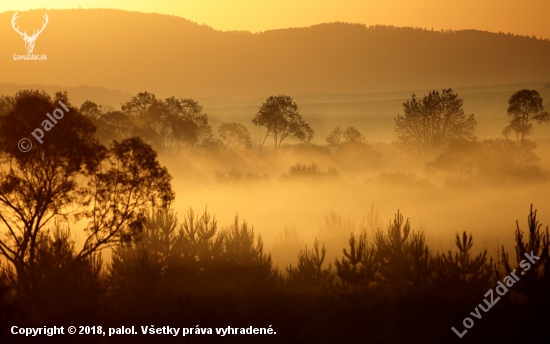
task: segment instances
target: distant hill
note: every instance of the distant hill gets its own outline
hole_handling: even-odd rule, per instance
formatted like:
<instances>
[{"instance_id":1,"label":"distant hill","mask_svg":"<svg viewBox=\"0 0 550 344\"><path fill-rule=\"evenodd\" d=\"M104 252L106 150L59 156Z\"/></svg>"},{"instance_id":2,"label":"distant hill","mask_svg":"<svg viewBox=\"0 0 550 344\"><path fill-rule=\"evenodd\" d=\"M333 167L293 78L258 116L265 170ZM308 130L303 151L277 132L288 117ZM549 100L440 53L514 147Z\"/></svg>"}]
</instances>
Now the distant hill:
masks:
<instances>
[{"instance_id":1,"label":"distant hill","mask_svg":"<svg viewBox=\"0 0 550 344\"><path fill-rule=\"evenodd\" d=\"M550 41L518 36L469 30L441 32L419 29L339 23L321 24L310 27L273 30L255 34L244 32L223 32L174 16L112 10L48 10L49 23L36 42L34 54L47 54L47 61L13 61L13 54L25 54L24 43L11 27L12 12L0 13L0 83L98 86L132 93L147 90L163 97L171 95L186 97L252 97L283 93L359 93L469 86L542 82L550 80ZM41 25L42 11L21 12L18 22L30 32Z\"/></svg>"},{"instance_id":2,"label":"distant hill","mask_svg":"<svg viewBox=\"0 0 550 344\"><path fill-rule=\"evenodd\" d=\"M102 105L110 105L117 109L120 108L121 103L126 102L134 95L132 94L123 92L119 90L109 90L102 87L91 87L87 86L69 87L54 85L21 84L12 84L0 83L0 95L13 95L18 91L24 89L32 89L43 90L53 96L55 92L62 91L68 91L69 99L73 105L80 105L87 100L92 100Z\"/></svg>"}]
</instances>

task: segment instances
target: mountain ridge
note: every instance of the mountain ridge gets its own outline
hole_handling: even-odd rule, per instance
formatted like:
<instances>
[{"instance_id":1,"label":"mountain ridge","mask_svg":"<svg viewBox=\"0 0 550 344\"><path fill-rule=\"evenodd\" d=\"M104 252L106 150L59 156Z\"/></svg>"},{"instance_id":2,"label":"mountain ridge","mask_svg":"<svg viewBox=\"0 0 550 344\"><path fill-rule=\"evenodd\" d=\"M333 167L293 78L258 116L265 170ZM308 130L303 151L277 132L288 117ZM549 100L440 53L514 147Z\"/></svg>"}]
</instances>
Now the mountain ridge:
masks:
<instances>
[{"instance_id":1,"label":"mountain ridge","mask_svg":"<svg viewBox=\"0 0 550 344\"><path fill-rule=\"evenodd\" d=\"M1 83L80 85L98 86L132 93L147 90L163 97L174 95L185 97L251 97L283 93L359 93L388 92L406 89L435 89L476 85L529 83L550 80L550 41L515 35L474 30L448 31L433 31L417 28L341 23L323 23L307 27L270 30L257 33L222 31L175 16L115 10L47 10L50 19L48 26L36 41L34 54L47 54L47 61L13 61L13 55L25 53L23 41L10 26L12 12L0 13L2 51L0 57ZM20 12L20 21L34 14L36 25L41 25L41 11Z\"/></svg>"}]
</instances>

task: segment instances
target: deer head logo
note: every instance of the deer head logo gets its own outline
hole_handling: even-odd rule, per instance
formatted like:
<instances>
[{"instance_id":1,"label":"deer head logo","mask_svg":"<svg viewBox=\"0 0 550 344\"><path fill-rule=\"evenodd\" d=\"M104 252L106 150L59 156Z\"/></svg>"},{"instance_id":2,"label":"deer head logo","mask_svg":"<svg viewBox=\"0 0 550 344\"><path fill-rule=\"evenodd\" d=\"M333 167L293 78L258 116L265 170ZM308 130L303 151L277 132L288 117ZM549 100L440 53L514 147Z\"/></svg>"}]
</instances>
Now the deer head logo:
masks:
<instances>
[{"instance_id":1,"label":"deer head logo","mask_svg":"<svg viewBox=\"0 0 550 344\"><path fill-rule=\"evenodd\" d=\"M17 14L19 13L17 12L16 11L12 18L12 22L11 23L13 28L17 33L21 35L22 38L25 42L25 47L28 54L32 53L35 45L35 42L37 38L44 29L46 26L49 20L49 18L47 14L44 15L45 22L43 22L43 27L39 30L34 30L33 34L31 36L27 35L27 31L26 30L23 32L19 31L19 26L16 27L16 21L18 18Z\"/></svg>"}]
</instances>

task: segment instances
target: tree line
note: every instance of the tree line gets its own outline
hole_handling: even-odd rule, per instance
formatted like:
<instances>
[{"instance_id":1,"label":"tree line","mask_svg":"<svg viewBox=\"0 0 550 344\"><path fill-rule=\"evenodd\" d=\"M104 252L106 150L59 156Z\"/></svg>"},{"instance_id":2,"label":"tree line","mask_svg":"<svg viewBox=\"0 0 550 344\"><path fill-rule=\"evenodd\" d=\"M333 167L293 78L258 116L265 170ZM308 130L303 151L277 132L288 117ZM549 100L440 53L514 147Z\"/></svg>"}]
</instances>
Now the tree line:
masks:
<instances>
[{"instance_id":1,"label":"tree line","mask_svg":"<svg viewBox=\"0 0 550 344\"><path fill-rule=\"evenodd\" d=\"M243 124L232 122L222 122L218 129L217 138L202 107L196 100L170 97L163 100L148 92L142 92L133 97L130 101L122 104L120 111L88 101L84 102L78 110L89 119L97 128L97 135L101 142L138 136L159 152L176 152L186 150L192 152L205 152L223 147L248 149L252 147L251 134ZM441 92L434 90L420 99L414 93L411 98L403 103L403 114L398 114L394 124L397 137L394 143L405 150L421 152L442 152L451 144L458 142L474 142L476 122L473 114L466 114L463 109L463 100L451 89L445 89ZM271 137L275 151L280 148L284 140L292 139L305 143L310 143L316 133L299 113L298 104L288 95L270 96L260 107L251 123L263 130L258 145L261 152L267 139ZM511 118L509 125L502 130L506 140L514 133L517 143L525 143L533 130L533 124L550 123L550 114L545 109L542 98L536 90L523 89L516 92L509 98L507 113ZM369 143L356 127L343 128L336 126L324 140L329 147L340 148L341 144L348 142ZM0 97L0 116L6 116L22 93L13 97L7 96Z\"/></svg>"},{"instance_id":2,"label":"tree line","mask_svg":"<svg viewBox=\"0 0 550 344\"><path fill-rule=\"evenodd\" d=\"M397 342L410 338L427 343L455 340L456 336L451 330L474 308L480 309L483 321L467 334L471 341L489 336L500 339L525 337L524 333L512 330L529 326L528 338L544 335L544 322L547 317L550 258L548 228L544 231L533 208L529 213L526 230L517 225L515 250L508 251L502 245L495 259L489 257L487 247L475 254L473 236L465 232L456 234L454 251L435 252L427 245L424 233L411 230L411 222L398 211L385 230L377 229L369 240L366 232L351 233L347 244L333 262L326 261L326 246L316 238L313 247L304 246L298 254L295 261L282 269L274 265L259 236L252 226L235 216L233 223L220 229L215 218L206 210L199 215L189 208L180 224L173 209L164 207L147 211L142 231L133 240L120 242L114 246L112 260L106 264L99 256L85 258L79 256L69 228L56 223L42 238L36 252L35 285L23 290L17 274L5 267L0 275L0 325L6 330L14 322L19 326L47 321L66 326L85 321L104 326L134 325L142 322L178 326L191 323L207 327L240 327L272 325L279 335L276 339L266 338L267 342L294 341L343 341L364 340ZM506 283L508 295L502 294L498 304L487 297L487 290L496 288L497 282ZM227 340L238 342L255 342L251 338L239 337ZM513 272L522 277L517 281L504 279ZM538 259L526 266L525 253ZM211 342L211 338L192 337L195 342ZM30 319L26 315L31 306L34 312ZM505 329L503 325L511 322L516 326Z\"/></svg>"}]
</instances>

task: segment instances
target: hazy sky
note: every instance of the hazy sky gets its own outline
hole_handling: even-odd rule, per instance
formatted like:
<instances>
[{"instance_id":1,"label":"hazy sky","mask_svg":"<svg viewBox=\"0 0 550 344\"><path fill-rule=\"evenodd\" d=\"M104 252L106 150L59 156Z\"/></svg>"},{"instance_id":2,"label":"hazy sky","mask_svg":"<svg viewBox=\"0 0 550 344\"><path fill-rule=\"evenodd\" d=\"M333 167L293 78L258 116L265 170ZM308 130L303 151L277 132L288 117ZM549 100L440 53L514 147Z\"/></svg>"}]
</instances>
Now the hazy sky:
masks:
<instances>
[{"instance_id":1,"label":"hazy sky","mask_svg":"<svg viewBox=\"0 0 550 344\"><path fill-rule=\"evenodd\" d=\"M1 0L0 5L0 12L41 8L117 8L126 10L146 12L155 12L180 16L199 23L204 23L221 30L239 30L260 31L279 28L307 26L323 22L342 21L370 24L386 24L398 26L417 26L438 29L476 29L494 31L512 32L517 34L550 37L550 0L356 0L153 0Z\"/></svg>"}]
</instances>

